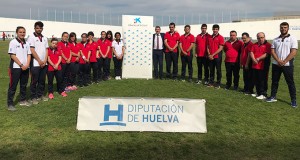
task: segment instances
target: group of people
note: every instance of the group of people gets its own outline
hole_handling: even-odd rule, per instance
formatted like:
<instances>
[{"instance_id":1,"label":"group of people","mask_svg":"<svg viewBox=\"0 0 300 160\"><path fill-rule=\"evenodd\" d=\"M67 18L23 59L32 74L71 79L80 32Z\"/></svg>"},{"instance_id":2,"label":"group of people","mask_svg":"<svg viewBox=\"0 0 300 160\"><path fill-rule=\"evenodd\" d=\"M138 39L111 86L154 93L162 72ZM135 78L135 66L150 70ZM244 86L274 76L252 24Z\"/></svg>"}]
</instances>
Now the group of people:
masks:
<instances>
[{"instance_id":1,"label":"group of people","mask_svg":"<svg viewBox=\"0 0 300 160\"><path fill-rule=\"evenodd\" d=\"M268 102L277 102L276 95L281 74L283 73L288 86L291 99L291 106L297 108L296 97L296 90L294 80L294 68L293 63L298 47L298 42L296 38L288 33L289 25L286 21L280 24L280 30L281 34L273 40L272 45L267 41L263 32L256 33L257 42L253 43L248 33L244 32L241 36L242 41L237 38L237 31L231 30L229 40L225 41L223 36L219 34L220 27L216 24L212 26L212 35L208 34L206 24L201 24L201 33L196 36L190 34L191 26L187 24L184 28L184 34L180 35L175 29L175 23L169 23L169 31L165 33L160 33L161 29L158 25L154 28L156 33L153 36L153 52L154 74L154 79L163 78L163 55L165 55L166 65L166 77L176 80L178 73L178 59L180 54L182 65L181 80L185 82L186 70L186 66L188 66L188 81L192 83L193 68L192 61L194 56L196 57L198 69L197 84L202 84L219 89L221 84L222 73L221 71L223 52L225 53L226 82L225 87L226 91L233 86L233 90L238 90L241 67L243 71L244 88L241 91L247 95L251 95L261 100L265 100ZM271 57L273 57L272 68L272 74L271 95L267 97L269 71L271 62ZM192 52L194 46L196 54ZM173 64L173 71L171 74L171 67ZM256 93L254 93L254 86L256 89Z\"/></svg>"},{"instance_id":2,"label":"group of people","mask_svg":"<svg viewBox=\"0 0 300 160\"><path fill-rule=\"evenodd\" d=\"M8 52L11 58L11 62L9 68L9 74L10 78L7 99L8 110L15 111L16 109L13 102L18 83L20 82L20 101L19 105L24 106L29 106L33 104L37 104L41 101L47 101L50 99L54 99L54 89L53 84L54 78L56 79L57 91L62 97L67 97L67 92L76 90L80 87L87 86L93 83L99 83L100 81L110 79L110 65L111 59L113 59L115 75L117 80L121 80L122 66L122 62L125 49L123 41L121 39L121 33L117 32L115 33L114 38L111 31L101 31L101 37L98 41L94 41L94 33L90 31L91 32L81 34L81 42L77 42L77 38L74 32L69 33L65 32L62 33L61 42L56 38L52 38L49 46L47 38L42 35L44 25L40 20L34 24L34 31L25 41L26 29L23 27L17 27L16 31L17 37L10 42ZM30 91L30 100L26 100L26 89L29 77L29 72L31 76ZM44 94L45 90L46 76L48 80L48 93L46 97Z\"/></svg>"},{"instance_id":3,"label":"group of people","mask_svg":"<svg viewBox=\"0 0 300 160\"><path fill-rule=\"evenodd\" d=\"M220 26L216 24L212 26L213 35L207 34L207 24L202 24L201 29L201 33L195 37L190 33L191 29L190 24L184 27L184 34L180 36L176 30L174 22L169 24L170 31L162 34L159 26L155 27L155 33L153 36L153 53L154 75L154 79L163 78L163 58L165 54L166 66L166 78L177 80L179 53L181 58L182 66L181 80L185 82L186 70L186 66L188 66L188 81L192 83L193 67L192 63L194 54L197 60L198 71L197 84L202 84L220 89L222 75L221 68L223 52L225 52L226 82L225 90L231 89L233 79L233 89L238 91L239 83L239 72L241 67L243 71L244 88L242 91L246 94L250 94L258 99L266 99L267 102L277 102L276 95L281 74L283 73L289 88L292 107L297 107L296 98L296 92L293 75L293 63L298 47L298 43L296 38L288 33L289 27L288 23L284 22L280 24L280 36L275 39L272 44L268 43L265 39L265 35L262 31L257 34L257 43L252 43L249 34L245 32L242 35L242 41L238 40L236 31L231 31L229 40L225 41L223 36L219 34ZM119 32L115 32L114 39L111 31L101 31L101 37L98 41L94 41L94 32L90 32L81 34L81 42L77 42L77 38L74 32L69 33L65 32L62 33L61 42L56 38L52 38L48 47L48 39L42 35L44 25L40 20L34 24L34 31L25 42L26 29L23 27L17 27L16 32L17 37L10 42L8 51L11 61L9 68L9 73L10 79L7 98L8 111L16 111L13 101L18 83L20 82L20 106L29 106L33 104L37 104L41 101L47 101L54 98L54 91L53 82L55 77L59 95L66 97L68 92L76 90L80 87L110 79L110 63L112 58L114 63L115 80L122 80L122 62L125 51L125 47ZM267 98L268 75L272 56L274 60L272 64L272 83L271 96ZM29 72L31 75L30 92L30 100L26 100L26 89L29 77ZM48 92L47 96L43 95L45 91L46 75L48 80ZM254 94L254 85L256 88L256 94ZM173 64L173 72L170 71ZM215 82L215 71L217 76ZM194 46L196 53L193 53Z\"/></svg>"}]
</instances>

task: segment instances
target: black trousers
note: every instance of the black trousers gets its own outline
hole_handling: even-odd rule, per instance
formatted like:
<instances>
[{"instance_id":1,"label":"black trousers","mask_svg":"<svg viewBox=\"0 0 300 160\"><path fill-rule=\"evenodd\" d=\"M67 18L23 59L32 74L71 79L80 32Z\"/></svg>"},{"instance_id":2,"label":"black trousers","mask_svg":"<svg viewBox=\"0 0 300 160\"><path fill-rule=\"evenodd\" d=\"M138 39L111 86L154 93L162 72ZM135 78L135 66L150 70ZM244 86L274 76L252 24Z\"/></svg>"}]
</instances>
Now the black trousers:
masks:
<instances>
[{"instance_id":1,"label":"black trousers","mask_svg":"<svg viewBox=\"0 0 300 160\"><path fill-rule=\"evenodd\" d=\"M234 78L233 82L234 84L234 87L238 87L239 85L239 77L240 65L239 63L225 62L226 72L226 78L227 80L226 85L227 87L231 87L232 83L232 74Z\"/></svg>"},{"instance_id":2,"label":"black trousers","mask_svg":"<svg viewBox=\"0 0 300 160\"><path fill-rule=\"evenodd\" d=\"M98 62L91 62L90 65L89 74L91 78L91 69L93 73L93 75L92 81L94 82L97 82L98 80Z\"/></svg>"},{"instance_id":3,"label":"black trousers","mask_svg":"<svg viewBox=\"0 0 300 160\"><path fill-rule=\"evenodd\" d=\"M216 69L217 76L217 80L216 82L219 86L221 83L222 73L221 71L222 57L219 56L219 58L216 58L212 60L209 60L210 80L211 85L213 82L214 84L215 70Z\"/></svg>"},{"instance_id":4,"label":"black trousers","mask_svg":"<svg viewBox=\"0 0 300 160\"><path fill-rule=\"evenodd\" d=\"M114 68L115 76L122 76L122 65L123 59L120 60L115 57L113 58L114 62Z\"/></svg>"},{"instance_id":5,"label":"black trousers","mask_svg":"<svg viewBox=\"0 0 300 160\"><path fill-rule=\"evenodd\" d=\"M264 92L264 86L265 82L264 81L265 79L264 74L264 70L253 69L252 72L253 70L253 81L255 85L257 94L258 96L261 95L265 95L266 97L266 92Z\"/></svg>"},{"instance_id":6,"label":"black trousers","mask_svg":"<svg viewBox=\"0 0 300 160\"><path fill-rule=\"evenodd\" d=\"M276 96L278 89L280 78L282 73L283 73L285 80L288 86L290 96L291 100L292 101L296 101L296 89L294 81L294 66L285 66L281 67L277 65L273 64L272 67L272 80L271 91L271 95L272 97L276 97Z\"/></svg>"},{"instance_id":7,"label":"black trousers","mask_svg":"<svg viewBox=\"0 0 300 160\"><path fill-rule=\"evenodd\" d=\"M171 78L171 68L173 62L173 72L172 76L173 78L177 78L178 72L178 52L167 52L169 53L165 53L166 64L166 68L167 74L166 73L167 78Z\"/></svg>"},{"instance_id":8,"label":"black trousers","mask_svg":"<svg viewBox=\"0 0 300 160\"><path fill-rule=\"evenodd\" d=\"M66 64L61 64L62 68L62 79L63 77L62 84L63 88L65 89L66 87L71 85L70 83L71 79L70 81L71 77L71 69L70 65L72 64L70 64L64 63Z\"/></svg>"},{"instance_id":9,"label":"black trousers","mask_svg":"<svg viewBox=\"0 0 300 160\"><path fill-rule=\"evenodd\" d=\"M46 66L42 68L40 67L31 67L30 72L31 70L31 82L30 87L31 95L31 99L38 98L42 97L44 93L45 89L46 73L47 75L48 66Z\"/></svg>"},{"instance_id":10,"label":"black trousers","mask_svg":"<svg viewBox=\"0 0 300 160\"><path fill-rule=\"evenodd\" d=\"M247 92L253 93L254 84L253 81L252 75L253 73L251 65L250 64L248 69L245 69L245 66L243 69L243 75L244 87L244 91Z\"/></svg>"},{"instance_id":11,"label":"black trousers","mask_svg":"<svg viewBox=\"0 0 300 160\"><path fill-rule=\"evenodd\" d=\"M57 91L60 95L64 90L62 83L63 78L62 75L62 70L57 70L55 71L48 71L47 75L48 79L48 92L49 94L54 92L53 85L54 78L55 76L57 87Z\"/></svg>"},{"instance_id":12,"label":"black trousers","mask_svg":"<svg viewBox=\"0 0 300 160\"><path fill-rule=\"evenodd\" d=\"M163 50L155 50L157 49L153 50L153 58L154 74L154 78L162 78L163 76Z\"/></svg>"},{"instance_id":13,"label":"black trousers","mask_svg":"<svg viewBox=\"0 0 300 160\"><path fill-rule=\"evenodd\" d=\"M70 73L71 71L70 75L71 73L70 77L71 75L70 82L71 87L72 86L76 84L77 82L77 77L79 69L79 63L77 62L72 62L70 65Z\"/></svg>"},{"instance_id":14,"label":"black trousers","mask_svg":"<svg viewBox=\"0 0 300 160\"><path fill-rule=\"evenodd\" d=\"M20 101L22 101L26 100L26 87L28 82L29 76L29 69L28 69L24 71L20 68L9 68L9 73L10 81L8 89L7 100L7 105L13 105L13 101L17 87L17 86L20 80Z\"/></svg>"},{"instance_id":15,"label":"black trousers","mask_svg":"<svg viewBox=\"0 0 300 160\"><path fill-rule=\"evenodd\" d=\"M97 81L101 81L103 77L104 69L104 59L102 58L98 58L100 59L97 59L98 68L97 77Z\"/></svg>"},{"instance_id":16,"label":"black trousers","mask_svg":"<svg viewBox=\"0 0 300 160\"><path fill-rule=\"evenodd\" d=\"M79 64L79 69L78 80L78 84L79 86L88 85L89 81L88 80L89 73L88 75L89 65L88 63L84 64Z\"/></svg>"},{"instance_id":17,"label":"black trousers","mask_svg":"<svg viewBox=\"0 0 300 160\"><path fill-rule=\"evenodd\" d=\"M103 58L103 78L108 78L110 75L110 65L111 59L109 58Z\"/></svg>"},{"instance_id":18,"label":"black trousers","mask_svg":"<svg viewBox=\"0 0 300 160\"><path fill-rule=\"evenodd\" d=\"M197 57L198 74L198 80L202 80L202 68L204 68L204 81L208 81L209 77L209 63L208 63L209 61L207 57Z\"/></svg>"},{"instance_id":19,"label":"black trousers","mask_svg":"<svg viewBox=\"0 0 300 160\"><path fill-rule=\"evenodd\" d=\"M190 79L192 79L193 69L192 63L193 55L191 52L190 56L181 55L183 56L181 56L182 66L182 71L181 78L184 79L185 79L186 71L186 65L188 65L189 80Z\"/></svg>"},{"instance_id":20,"label":"black trousers","mask_svg":"<svg viewBox=\"0 0 300 160\"><path fill-rule=\"evenodd\" d=\"M264 70L264 92L267 93L268 87L269 72L270 65L266 65L265 63Z\"/></svg>"}]
</instances>

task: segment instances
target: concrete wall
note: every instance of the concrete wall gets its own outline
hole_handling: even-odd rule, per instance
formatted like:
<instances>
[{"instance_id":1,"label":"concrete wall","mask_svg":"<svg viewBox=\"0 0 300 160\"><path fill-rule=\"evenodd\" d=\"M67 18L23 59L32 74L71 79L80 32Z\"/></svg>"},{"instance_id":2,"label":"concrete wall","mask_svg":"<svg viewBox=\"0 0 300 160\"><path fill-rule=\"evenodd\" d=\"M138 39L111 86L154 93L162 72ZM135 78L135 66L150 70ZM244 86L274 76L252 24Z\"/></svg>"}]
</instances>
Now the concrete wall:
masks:
<instances>
[{"instance_id":1,"label":"concrete wall","mask_svg":"<svg viewBox=\"0 0 300 160\"><path fill-rule=\"evenodd\" d=\"M239 38L243 32L249 32L250 36L256 39L256 34L259 32L265 32L266 38L270 40L280 35L279 28L279 24L284 20L271 20L267 21L244 22L232 23L220 23L220 34L225 37L229 37L229 32L232 30L237 30ZM49 38L53 35L56 37L61 37L62 32L66 31L69 32L75 32L78 37L84 32L93 31L96 37L100 37L100 33L103 29L105 31L110 30L114 33L118 31L122 33L122 26L93 25L95 24L68 23L64 22L43 21L44 25L44 29L43 34ZM37 20L14 19L10 18L0 18L0 32L5 31L14 31L17 26L23 26L27 29L27 34L33 33L34 24ZM295 36L300 40L300 19L289 19L283 21L287 21L290 25L290 33ZM202 25L191 25L191 31L195 36L201 32L200 27ZM182 35L185 31L183 30L184 26L176 26L176 30ZM212 24L208 24L208 32L212 34ZM162 27L162 32L166 32L169 30L167 26ZM154 33L154 27L153 30Z\"/></svg>"}]
</instances>

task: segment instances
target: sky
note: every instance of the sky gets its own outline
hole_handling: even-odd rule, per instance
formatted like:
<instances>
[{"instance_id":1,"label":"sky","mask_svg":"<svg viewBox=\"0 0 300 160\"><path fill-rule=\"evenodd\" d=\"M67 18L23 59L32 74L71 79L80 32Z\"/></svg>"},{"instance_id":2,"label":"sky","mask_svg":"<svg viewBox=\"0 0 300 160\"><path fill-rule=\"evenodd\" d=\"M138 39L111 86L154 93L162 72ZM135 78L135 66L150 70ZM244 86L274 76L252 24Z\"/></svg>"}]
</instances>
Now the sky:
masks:
<instances>
[{"instance_id":1,"label":"sky","mask_svg":"<svg viewBox=\"0 0 300 160\"><path fill-rule=\"evenodd\" d=\"M300 7L298 0L273 1L269 0L219 0L184 0L150 0L146 1L142 0L121 0L117 1L111 0L48 0L31 0L27 1L13 0L6 0L1 2L0 17L19 18L47 20L68 21L84 23L86 22L90 23L120 25L121 14L136 15L145 15L154 16L155 22L153 23L162 24L167 23L171 21L179 23L184 23L219 22L226 22L244 18L267 17L273 16L273 13L294 11L298 11Z\"/></svg>"}]
</instances>

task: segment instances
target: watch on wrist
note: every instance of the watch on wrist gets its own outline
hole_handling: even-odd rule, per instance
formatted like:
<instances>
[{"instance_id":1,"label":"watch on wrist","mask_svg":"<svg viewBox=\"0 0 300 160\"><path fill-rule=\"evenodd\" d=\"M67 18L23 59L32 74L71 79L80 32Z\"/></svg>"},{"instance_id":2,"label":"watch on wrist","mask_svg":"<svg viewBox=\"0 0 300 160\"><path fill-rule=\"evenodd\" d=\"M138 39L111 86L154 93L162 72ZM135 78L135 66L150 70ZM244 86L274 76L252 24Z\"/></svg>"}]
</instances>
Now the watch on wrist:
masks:
<instances>
[{"instance_id":1,"label":"watch on wrist","mask_svg":"<svg viewBox=\"0 0 300 160\"><path fill-rule=\"evenodd\" d=\"M25 65L21 64L18 66L22 67Z\"/></svg>"}]
</instances>

